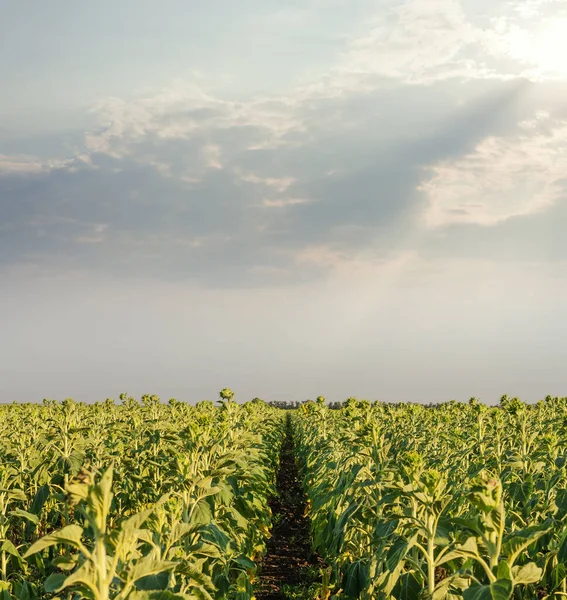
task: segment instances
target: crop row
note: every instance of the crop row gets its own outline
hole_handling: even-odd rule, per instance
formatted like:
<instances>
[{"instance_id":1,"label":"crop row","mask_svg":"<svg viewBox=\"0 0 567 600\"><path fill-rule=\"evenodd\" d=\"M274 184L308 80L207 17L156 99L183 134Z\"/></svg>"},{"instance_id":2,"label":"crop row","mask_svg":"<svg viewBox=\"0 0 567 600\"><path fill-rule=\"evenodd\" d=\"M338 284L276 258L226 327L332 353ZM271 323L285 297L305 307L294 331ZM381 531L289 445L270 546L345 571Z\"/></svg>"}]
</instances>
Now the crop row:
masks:
<instances>
[{"instance_id":1,"label":"crop row","mask_svg":"<svg viewBox=\"0 0 567 600\"><path fill-rule=\"evenodd\" d=\"M567 557L567 399L550 397L532 406L504 397L499 407L489 408L472 399L469 404L448 403L433 409L415 405L387 405L350 399L341 410L331 411L321 403L305 403L293 419L300 466L309 501L313 543L331 569L331 587L335 597L408 600L429 599L493 600L559 598L567 597L566 567Z\"/></svg>"},{"instance_id":2,"label":"crop row","mask_svg":"<svg viewBox=\"0 0 567 600\"><path fill-rule=\"evenodd\" d=\"M11 405L0 408L0 600L37 600L46 598L108 600L179 600L224 598L251 599L257 559L263 555L271 521L267 500L273 489L284 422L281 412L259 401L238 406L227 391L219 409L207 401L194 406L174 401L162 405L155 396L144 396L141 403L123 395L120 406L110 401L89 405L66 401L61 404L47 401L42 405Z\"/></svg>"}]
</instances>

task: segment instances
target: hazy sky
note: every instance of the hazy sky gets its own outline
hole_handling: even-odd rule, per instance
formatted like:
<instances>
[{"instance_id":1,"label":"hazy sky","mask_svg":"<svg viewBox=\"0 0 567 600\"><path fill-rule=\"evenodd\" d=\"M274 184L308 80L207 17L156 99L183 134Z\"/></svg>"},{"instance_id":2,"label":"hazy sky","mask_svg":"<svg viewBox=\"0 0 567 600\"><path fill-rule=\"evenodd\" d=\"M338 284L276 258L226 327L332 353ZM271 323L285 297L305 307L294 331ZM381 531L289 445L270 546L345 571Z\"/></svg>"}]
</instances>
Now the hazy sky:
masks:
<instances>
[{"instance_id":1,"label":"hazy sky","mask_svg":"<svg viewBox=\"0 0 567 600\"><path fill-rule=\"evenodd\" d=\"M100 0L96 2L0 0L0 401L40 401L44 398L91 400L147 393L193 401L215 398L220 387L232 387L238 398L303 399L323 394L333 401L351 396L388 400L442 401L476 396L493 403L504 393L535 401L549 393L567 396L567 2L550 0L207 0Z\"/></svg>"}]
</instances>

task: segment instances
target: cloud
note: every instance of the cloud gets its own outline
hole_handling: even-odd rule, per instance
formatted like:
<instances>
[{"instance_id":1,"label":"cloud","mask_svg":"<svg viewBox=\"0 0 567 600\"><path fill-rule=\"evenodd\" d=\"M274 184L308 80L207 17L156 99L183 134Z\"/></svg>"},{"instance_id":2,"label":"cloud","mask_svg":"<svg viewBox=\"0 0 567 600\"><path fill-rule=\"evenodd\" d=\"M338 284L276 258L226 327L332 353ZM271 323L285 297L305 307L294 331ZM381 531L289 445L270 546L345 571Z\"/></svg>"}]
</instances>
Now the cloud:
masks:
<instances>
[{"instance_id":1,"label":"cloud","mask_svg":"<svg viewBox=\"0 0 567 600\"><path fill-rule=\"evenodd\" d=\"M521 131L513 136L503 137L489 136L481 141L473 151L459 158L442 161L431 166L432 176L418 187L428 197L429 207L424 217L428 227L437 227L460 222L493 225L519 215L527 215L547 209L563 196L567 187L567 121L552 119L547 112L538 112L534 119L522 121L519 125Z\"/></svg>"},{"instance_id":2,"label":"cloud","mask_svg":"<svg viewBox=\"0 0 567 600\"><path fill-rule=\"evenodd\" d=\"M337 64L321 76L284 94L234 99L221 95L203 80L175 80L170 86L129 99L106 98L92 109L100 124L85 134L84 147L73 148L68 158L45 160L28 155L0 156L1 264L99 270L120 276L147 273L157 278L188 279L208 285L247 285L278 281L295 282L325 276L340 266L365 261L380 266L426 247L441 229L500 224L519 216L550 210L561 194L567 114L558 99L564 87L513 77L525 67L508 52L514 27L523 28L523 14L506 13L504 20L493 15L483 24L471 17L470 5L452 0L389 2L365 30L345 42Z\"/></svg>"},{"instance_id":3,"label":"cloud","mask_svg":"<svg viewBox=\"0 0 567 600\"><path fill-rule=\"evenodd\" d=\"M71 159L56 159L42 160L38 157L26 155L8 155L0 154L0 176L13 175L27 176L40 174L59 169L74 169L77 163L89 164L90 160L89 155L80 155Z\"/></svg>"},{"instance_id":4,"label":"cloud","mask_svg":"<svg viewBox=\"0 0 567 600\"><path fill-rule=\"evenodd\" d=\"M160 92L130 101L117 98L109 98L98 103L94 110L100 119L101 129L86 134L87 146L91 152L104 153L116 159L131 155L139 143L151 141L156 147L161 142L205 138L213 132L222 132L237 128L243 133L239 141L247 145L277 143L290 132L302 129L303 125L295 113L293 99L284 98L261 98L240 102L223 100L215 97L200 85L178 79L168 88Z\"/></svg>"},{"instance_id":5,"label":"cloud","mask_svg":"<svg viewBox=\"0 0 567 600\"><path fill-rule=\"evenodd\" d=\"M526 93L525 82L473 81L456 91L447 80L424 88L418 97L409 86L296 103L291 121L304 123L302 128L293 131L293 144L251 150L250 140L271 139L271 130L226 125L219 129L204 119L201 132L186 138L161 136L159 123L171 128L179 113L168 115L161 101L145 98L146 107L155 107L154 128L105 125L97 135L111 144L90 149L87 159L75 158L55 169L36 171L23 178L13 172L0 180L0 209L4 226L0 247L0 263L6 268L14 263L70 270L85 269L125 277L144 273L160 279L190 280L211 286L240 286L298 282L324 277L343 264L354 264L362 255L380 265L414 249L421 229L420 217L429 201L421 188L425 166L469 155L487 136L506 136L515 131L518 121L528 121L533 115L530 103L518 102Z\"/></svg>"},{"instance_id":6,"label":"cloud","mask_svg":"<svg viewBox=\"0 0 567 600\"><path fill-rule=\"evenodd\" d=\"M459 56L460 52L468 46L479 42L481 33L469 23L458 0L430 0L426 2L418 0L411 1L397 4L382 13L369 32L353 41L337 70L341 74L353 73L370 74L400 79L407 83L422 83L448 76L463 75L474 75L475 65Z\"/></svg>"},{"instance_id":7,"label":"cloud","mask_svg":"<svg viewBox=\"0 0 567 600\"><path fill-rule=\"evenodd\" d=\"M281 198L279 199L264 199L262 205L269 208L281 208L285 207L292 206L309 203L310 201L309 199L301 198Z\"/></svg>"}]
</instances>

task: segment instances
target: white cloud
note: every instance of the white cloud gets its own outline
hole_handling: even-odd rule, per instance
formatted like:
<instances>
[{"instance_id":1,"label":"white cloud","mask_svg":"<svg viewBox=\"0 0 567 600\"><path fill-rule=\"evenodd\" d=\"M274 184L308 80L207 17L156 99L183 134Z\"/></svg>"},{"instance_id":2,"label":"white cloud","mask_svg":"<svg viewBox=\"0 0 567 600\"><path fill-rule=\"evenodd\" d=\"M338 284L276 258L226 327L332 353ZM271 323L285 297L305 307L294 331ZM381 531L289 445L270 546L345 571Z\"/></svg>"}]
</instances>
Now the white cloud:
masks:
<instances>
[{"instance_id":1,"label":"white cloud","mask_svg":"<svg viewBox=\"0 0 567 600\"><path fill-rule=\"evenodd\" d=\"M496 7L497 14L482 24L473 21L459 0L411 0L401 3L396 2L390 9L383 8L368 32L353 40L326 84L318 84L329 91L335 88L362 90L376 88L376 77L390 78L408 84L427 84L446 79L506 79L522 77L535 81L567 78L567 67L563 58L567 53L567 19L559 18L560 12L557 8L546 16L541 12L545 6L560 5L556 0L536 0L532 2L507 3Z\"/></svg>"},{"instance_id":2,"label":"white cloud","mask_svg":"<svg viewBox=\"0 0 567 600\"><path fill-rule=\"evenodd\" d=\"M564 7L564 0L522 0L515 2L510 2L509 4L512 10L518 14L522 19L531 19L539 16L544 7L556 5Z\"/></svg>"},{"instance_id":3,"label":"white cloud","mask_svg":"<svg viewBox=\"0 0 567 600\"><path fill-rule=\"evenodd\" d=\"M264 207L273 208L280 208L297 205L305 204L310 202L310 200L305 198L280 198L278 199L264 199L263 204Z\"/></svg>"},{"instance_id":4,"label":"white cloud","mask_svg":"<svg viewBox=\"0 0 567 600\"><path fill-rule=\"evenodd\" d=\"M210 169L232 168L241 156L249 157L251 151L265 152L303 147L312 143L322 130L330 131L346 116L342 109L324 111L330 100L355 98L370 92L376 92L388 82L394 85L425 85L448 80L496 79L505 80L519 77L540 80L545 70L545 56L548 61L547 70L563 61L561 53L550 54L541 41L538 64L534 63L532 37L546 40L546 20L541 18L541 33L515 4L503 4L480 24L459 0L396 0L381 5L376 17L364 32L352 37L335 66L285 95L254 97L237 101L219 97L202 76L190 81L178 79L165 89L131 100L109 98L98 103L94 110L100 121L100 127L86 135L86 144L90 153L102 153L117 159L128 158L142 164L152 166L165 177L172 177L190 184L203 181ZM540 10L547 0L530 1L530 11ZM285 191L286 185L271 184L264 176L263 184ZM291 10L290 15L303 14L303 10Z\"/></svg>"},{"instance_id":5,"label":"white cloud","mask_svg":"<svg viewBox=\"0 0 567 600\"><path fill-rule=\"evenodd\" d=\"M511 14L505 14L491 19L491 28L484 33L483 50L489 56L501 57L511 60L516 66L511 74L534 81L567 80L567 66L563 57L567 54L567 18L556 15L539 17L526 22L525 18L518 18Z\"/></svg>"},{"instance_id":6,"label":"white cloud","mask_svg":"<svg viewBox=\"0 0 567 600\"><path fill-rule=\"evenodd\" d=\"M280 192L285 192L296 180L294 177L263 177L253 173L240 175L240 179L245 182L262 185Z\"/></svg>"},{"instance_id":7,"label":"white cloud","mask_svg":"<svg viewBox=\"0 0 567 600\"><path fill-rule=\"evenodd\" d=\"M87 146L91 152L103 153L116 158L134 155L138 142L148 139L165 141L186 140L233 128L257 128L261 133L263 139L255 144L259 147L281 144L281 138L291 131L303 129L304 125L296 113L295 99L284 98L258 98L247 101L226 101L215 97L200 85L178 79L169 87L159 92L130 101L114 98L109 98L99 102L93 110L99 117L101 129L87 134L86 139Z\"/></svg>"},{"instance_id":8,"label":"white cloud","mask_svg":"<svg viewBox=\"0 0 567 600\"><path fill-rule=\"evenodd\" d=\"M57 159L43 160L37 157L25 155L8 155L0 154L0 175L33 175L48 172L52 170L70 167L74 161L73 159Z\"/></svg>"},{"instance_id":9,"label":"white cloud","mask_svg":"<svg viewBox=\"0 0 567 600\"><path fill-rule=\"evenodd\" d=\"M208 167L214 169L222 169L223 167L221 160L221 154L222 154L220 146L213 144L208 144L203 149L203 153L207 168Z\"/></svg>"},{"instance_id":10,"label":"white cloud","mask_svg":"<svg viewBox=\"0 0 567 600\"><path fill-rule=\"evenodd\" d=\"M431 79L431 70L436 70L443 65L462 65L465 71L470 71L470 65L455 60L462 48L479 41L479 33L467 20L458 0L411 0L395 7L378 18L374 26L368 33L353 42L338 69L339 73L351 73L370 74L402 79L407 82L422 82ZM432 79L439 78L438 72Z\"/></svg>"},{"instance_id":11,"label":"white cloud","mask_svg":"<svg viewBox=\"0 0 567 600\"><path fill-rule=\"evenodd\" d=\"M493 225L515 216L530 214L543 210L554 204L565 193L567 168L567 122L553 120L543 111L536 114L536 119L520 122L520 133L510 137L488 137L478 144L474 151L460 158L440 162L431 166L432 176L421 184L419 188L426 196L430 204L424 219L428 227L437 227L454 223L473 223L481 225Z\"/></svg>"}]
</instances>

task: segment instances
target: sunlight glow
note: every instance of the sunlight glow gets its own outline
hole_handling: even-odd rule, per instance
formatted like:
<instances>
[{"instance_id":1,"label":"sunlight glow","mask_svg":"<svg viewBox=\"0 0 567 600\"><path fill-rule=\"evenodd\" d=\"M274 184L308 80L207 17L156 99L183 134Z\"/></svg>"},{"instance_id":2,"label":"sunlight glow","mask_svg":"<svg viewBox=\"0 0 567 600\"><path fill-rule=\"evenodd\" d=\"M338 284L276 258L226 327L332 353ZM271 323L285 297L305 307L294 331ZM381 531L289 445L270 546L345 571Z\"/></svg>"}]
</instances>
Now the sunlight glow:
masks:
<instances>
[{"instance_id":1,"label":"sunlight glow","mask_svg":"<svg viewBox=\"0 0 567 600\"><path fill-rule=\"evenodd\" d=\"M538 66L543 75L551 75L567 77L567 18L561 18L553 21L540 32L534 36L533 48L531 48L529 59Z\"/></svg>"}]
</instances>

